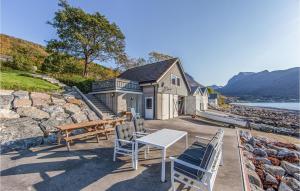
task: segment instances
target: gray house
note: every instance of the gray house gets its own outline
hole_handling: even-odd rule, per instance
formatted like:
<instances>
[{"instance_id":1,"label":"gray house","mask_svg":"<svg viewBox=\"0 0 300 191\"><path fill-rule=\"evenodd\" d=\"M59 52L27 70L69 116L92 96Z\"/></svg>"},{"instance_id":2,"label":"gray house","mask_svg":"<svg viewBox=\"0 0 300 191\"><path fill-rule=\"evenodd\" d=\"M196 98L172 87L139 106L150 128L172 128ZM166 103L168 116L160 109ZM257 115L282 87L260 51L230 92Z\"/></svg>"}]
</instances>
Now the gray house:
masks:
<instances>
[{"instance_id":1,"label":"gray house","mask_svg":"<svg viewBox=\"0 0 300 191\"><path fill-rule=\"evenodd\" d=\"M95 82L93 85L91 94L92 94L108 108L116 114L125 111L130 111L130 108L135 108L136 112L141 114L145 119L170 119L186 113L186 98L190 93L191 90L184 71L179 59L174 58L155 63L133 68L126 71L117 78L109 80Z\"/></svg>"}]
</instances>

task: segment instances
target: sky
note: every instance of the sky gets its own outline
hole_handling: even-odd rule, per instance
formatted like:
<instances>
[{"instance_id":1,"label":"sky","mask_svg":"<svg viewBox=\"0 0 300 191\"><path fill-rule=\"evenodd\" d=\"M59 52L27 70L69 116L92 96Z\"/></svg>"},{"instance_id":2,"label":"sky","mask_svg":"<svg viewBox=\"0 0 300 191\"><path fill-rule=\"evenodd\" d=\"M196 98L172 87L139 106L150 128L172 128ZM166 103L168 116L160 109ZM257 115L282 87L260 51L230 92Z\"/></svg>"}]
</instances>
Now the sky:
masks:
<instances>
[{"instance_id":1,"label":"sky","mask_svg":"<svg viewBox=\"0 0 300 191\"><path fill-rule=\"evenodd\" d=\"M111 22L115 22L120 28L126 37L126 52L131 57L146 57L149 52L156 51L179 57L185 71L191 75L199 82L205 85L225 85L230 78L240 72L258 72L264 70L272 71L291 68L300 66L300 0L253 0L249 1L239 0L149 0L73 0L68 1L73 6L82 8L86 12L92 13L97 11L106 16ZM45 23L54 17L54 12L58 9L57 0L1 0L1 33L9 35L45 45L47 40L55 38L55 30ZM106 66L113 67L115 66L111 63L100 63Z\"/></svg>"}]
</instances>

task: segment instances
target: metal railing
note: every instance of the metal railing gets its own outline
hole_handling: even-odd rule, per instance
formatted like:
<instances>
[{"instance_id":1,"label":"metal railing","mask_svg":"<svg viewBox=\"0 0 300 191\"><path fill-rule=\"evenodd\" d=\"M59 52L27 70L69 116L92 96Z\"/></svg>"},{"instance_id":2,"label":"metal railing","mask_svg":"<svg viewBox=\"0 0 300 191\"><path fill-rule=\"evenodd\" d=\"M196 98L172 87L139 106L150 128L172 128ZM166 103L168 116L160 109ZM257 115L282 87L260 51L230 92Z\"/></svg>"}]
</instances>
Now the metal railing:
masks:
<instances>
[{"instance_id":1,"label":"metal railing","mask_svg":"<svg viewBox=\"0 0 300 191\"><path fill-rule=\"evenodd\" d=\"M97 81L92 84L92 91L95 92L104 91L115 90L132 91L139 92L141 91L141 87L140 87L138 82L134 81L127 80L125 79L116 78L114 79L107 80L101 81Z\"/></svg>"}]
</instances>

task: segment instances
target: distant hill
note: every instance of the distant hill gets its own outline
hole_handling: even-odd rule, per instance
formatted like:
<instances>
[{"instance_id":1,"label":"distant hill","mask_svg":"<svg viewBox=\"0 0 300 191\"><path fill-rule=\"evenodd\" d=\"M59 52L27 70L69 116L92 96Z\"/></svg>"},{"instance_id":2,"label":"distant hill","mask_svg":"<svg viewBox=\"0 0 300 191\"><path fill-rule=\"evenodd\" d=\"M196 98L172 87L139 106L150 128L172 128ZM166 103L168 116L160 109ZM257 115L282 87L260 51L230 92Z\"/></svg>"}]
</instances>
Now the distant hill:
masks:
<instances>
[{"instance_id":1,"label":"distant hill","mask_svg":"<svg viewBox=\"0 0 300 191\"><path fill-rule=\"evenodd\" d=\"M243 98L267 98L274 99L272 98L293 99L299 99L299 75L300 67L290 68L292 69L274 71L270 72L266 70L261 72L256 73L252 72L241 72L233 77L228 81L227 85L217 90L225 95L232 96L237 96Z\"/></svg>"},{"instance_id":2,"label":"distant hill","mask_svg":"<svg viewBox=\"0 0 300 191\"><path fill-rule=\"evenodd\" d=\"M44 61L44 60L49 54L46 52L45 47L39 44L35 43L29 41L14 37L4 34L0 34L0 59L3 58L7 58L11 57L16 53L25 55L26 58L30 56L30 59L39 70L41 66ZM118 75L118 72L117 72L110 68L108 68L99 64L94 63L90 63L89 66L88 70L89 72L89 76L99 79L105 79L114 77ZM83 70L84 65L82 60L76 59L76 66L81 70Z\"/></svg>"},{"instance_id":3,"label":"distant hill","mask_svg":"<svg viewBox=\"0 0 300 191\"><path fill-rule=\"evenodd\" d=\"M205 87L205 86L197 82L192 76L187 73L185 73L185 75L190 86L193 87L201 87L201 88Z\"/></svg>"}]
</instances>

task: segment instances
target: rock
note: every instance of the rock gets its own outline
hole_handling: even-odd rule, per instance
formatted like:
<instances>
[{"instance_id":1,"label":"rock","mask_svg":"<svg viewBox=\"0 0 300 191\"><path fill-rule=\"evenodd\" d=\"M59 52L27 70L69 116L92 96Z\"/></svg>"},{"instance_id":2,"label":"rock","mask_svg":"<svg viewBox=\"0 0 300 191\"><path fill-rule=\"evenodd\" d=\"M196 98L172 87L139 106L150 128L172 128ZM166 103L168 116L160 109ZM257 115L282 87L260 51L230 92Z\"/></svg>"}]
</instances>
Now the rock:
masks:
<instances>
[{"instance_id":1,"label":"rock","mask_svg":"<svg viewBox=\"0 0 300 191\"><path fill-rule=\"evenodd\" d=\"M294 175L293 175L295 179L298 179L296 180L300 181L300 172L296 172L298 173L294 173Z\"/></svg>"},{"instance_id":2,"label":"rock","mask_svg":"<svg viewBox=\"0 0 300 191\"><path fill-rule=\"evenodd\" d=\"M14 108L23 107L30 107L32 105L32 101L30 99L26 98L21 98L19 99L15 99L13 102L13 106Z\"/></svg>"},{"instance_id":3,"label":"rock","mask_svg":"<svg viewBox=\"0 0 300 191\"><path fill-rule=\"evenodd\" d=\"M259 143L259 140L258 140L253 137L251 137L248 142L250 144L254 147L257 147L257 143Z\"/></svg>"},{"instance_id":4,"label":"rock","mask_svg":"<svg viewBox=\"0 0 300 191\"><path fill-rule=\"evenodd\" d=\"M266 173L265 182L266 180L267 184L273 185L277 185L278 183L277 179L268 173Z\"/></svg>"},{"instance_id":5,"label":"rock","mask_svg":"<svg viewBox=\"0 0 300 191\"><path fill-rule=\"evenodd\" d=\"M297 151L300 151L300 144L295 144L295 147Z\"/></svg>"},{"instance_id":6,"label":"rock","mask_svg":"<svg viewBox=\"0 0 300 191\"><path fill-rule=\"evenodd\" d=\"M16 99L29 99L29 93L26 91L18 90L20 91L16 91L12 94L14 95Z\"/></svg>"},{"instance_id":7,"label":"rock","mask_svg":"<svg viewBox=\"0 0 300 191\"><path fill-rule=\"evenodd\" d=\"M0 107L0 109L11 109L11 104L14 98L14 96L12 95L0 95L0 104L1 102Z\"/></svg>"},{"instance_id":8,"label":"rock","mask_svg":"<svg viewBox=\"0 0 300 191\"><path fill-rule=\"evenodd\" d=\"M252 153L247 151L243 151L243 154L246 158L250 159L254 159L255 158Z\"/></svg>"},{"instance_id":9,"label":"rock","mask_svg":"<svg viewBox=\"0 0 300 191\"><path fill-rule=\"evenodd\" d=\"M63 108L64 108L66 113L73 114L77 114L75 113L81 112L80 106L79 108L77 105L71 103L67 103L65 104L64 104Z\"/></svg>"},{"instance_id":10,"label":"rock","mask_svg":"<svg viewBox=\"0 0 300 191\"><path fill-rule=\"evenodd\" d=\"M50 95L45 93L33 92L30 94L31 99L36 99L49 100L50 99Z\"/></svg>"},{"instance_id":11,"label":"rock","mask_svg":"<svg viewBox=\"0 0 300 191\"><path fill-rule=\"evenodd\" d=\"M74 122L76 123L85 122L83 121L88 121L87 117L83 112L80 112L76 113L71 116Z\"/></svg>"},{"instance_id":12,"label":"rock","mask_svg":"<svg viewBox=\"0 0 300 191\"><path fill-rule=\"evenodd\" d=\"M251 184L250 182L250 190L253 191L265 191L263 189L259 187L254 184Z\"/></svg>"},{"instance_id":13,"label":"rock","mask_svg":"<svg viewBox=\"0 0 300 191\"><path fill-rule=\"evenodd\" d=\"M245 158L244 161L245 166L250 169L254 171L255 171L255 165L253 164L251 160Z\"/></svg>"},{"instance_id":14,"label":"rock","mask_svg":"<svg viewBox=\"0 0 300 191\"><path fill-rule=\"evenodd\" d=\"M275 191L275 189L271 187L270 187L265 190L267 191Z\"/></svg>"},{"instance_id":15,"label":"rock","mask_svg":"<svg viewBox=\"0 0 300 191\"><path fill-rule=\"evenodd\" d=\"M261 188L263 187L261 180L256 172L252 170L248 169L247 168L247 173L250 184L251 183Z\"/></svg>"},{"instance_id":16,"label":"rock","mask_svg":"<svg viewBox=\"0 0 300 191\"><path fill-rule=\"evenodd\" d=\"M279 166L275 166L266 164L264 165L266 172L267 172L271 174L273 176L277 176L281 177L284 176L285 172L285 170L281 167Z\"/></svg>"},{"instance_id":17,"label":"rock","mask_svg":"<svg viewBox=\"0 0 300 191\"><path fill-rule=\"evenodd\" d=\"M73 98L69 98L68 97L67 102L70 103L74 104L80 107L83 107L85 104L79 99Z\"/></svg>"},{"instance_id":18,"label":"rock","mask_svg":"<svg viewBox=\"0 0 300 191\"><path fill-rule=\"evenodd\" d=\"M63 99L57 98L52 96L52 98L51 99L53 104L57 105L61 105L61 106L65 104L67 102Z\"/></svg>"},{"instance_id":19,"label":"rock","mask_svg":"<svg viewBox=\"0 0 300 191\"><path fill-rule=\"evenodd\" d=\"M268 158L271 162L272 164L276 166L280 166L281 163L280 160L274 157L268 157Z\"/></svg>"},{"instance_id":20,"label":"rock","mask_svg":"<svg viewBox=\"0 0 300 191\"><path fill-rule=\"evenodd\" d=\"M13 95L11 94L15 91L13 90L6 90L0 89L0 95Z\"/></svg>"},{"instance_id":21,"label":"rock","mask_svg":"<svg viewBox=\"0 0 300 191\"><path fill-rule=\"evenodd\" d=\"M267 153L262 149L260 148L255 148L253 152L255 155L262 157L267 157Z\"/></svg>"},{"instance_id":22,"label":"rock","mask_svg":"<svg viewBox=\"0 0 300 191\"><path fill-rule=\"evenodd\" d=\"M65 113L64 108L63 110L62 106L56 105L53 105L49 106L44 106L43 105L42 110L50 114L51 118L52 117L59 115L64 115Z\"/></svg>"},{"instance_id":23,"label":"rock","mask_svg":"<svg viewBox=\"0 0 300 191\"><path fill-rule=\"evenodd\" d=\"M292 163L299 162L299 158L297 153L289 150L287 149L282 149L284 150L280 150L277 155L277 157L283 160L285 160Z\"/></svg>"},{"instance_id":24,"label":"rock","mask_svg":"<svg viewBox=\"0 0 300 191\"><path fill-rule=\"evenodd\" d=\"M293 190L296 191L300 191L300 182L294 178L290 177L285 177L280 181L283 182Z\"/></svg>"},{"instance_id":25,"label":"rock","mask_svg":"<svg viewBox=\"0 0 300 191\"><path fill-rule=\"evenodd\" d=\"M19 118L20 116L20 115L13 111L8 109L0 109L0 119L8 119Z\"/></svg>"},{"instance_id":26,"label":"rock","mask_svg":"<svg viewBox=\"0 0 300 191\"><path fill-rule=\"evenodd\" d=\"M250 132L248 131L240 131L240 137L244 138L246 141L249 141L251 138L252 137Z\"/></svg>"},{"instance_id":27,"label":"rock","mask_svg":"<svg viewBox=\"0 0 300 191\"><path fill-rule=\"evenodd\" d=\"M261 157L256 157L255 159L258 161L262 162L264 164L272 165L271 161L269 159Z\"/></svg>"},{"instance_id":28,"label":"rock","mask_svg":"<svg viewBox=\"0 0 300 191\"><path fill-rule=\"evenodd\" d=\"M273 149L267 149L265 150L268 156L276 156L277 154L277 150Z\"/></svg>"},{"instance_id":29,"label":"rock","mask_svg":"<svg viewBox=\"0 0 300 191\"><path fill-rule=\"evenodd\" d=\"M300 171L300 166L295 165L286 161L282 161L281 163L281 167L285 169L288 174L292 176L296 173L299 173Z\"/></svg>"},{"instance_id":30,"label":"rock","mask_svg":"<svg viewBox=\"0 0 300 191\"><path fill-rule=\"evenodd\" d=\"M95 114L96 113L91 110L87 108L83 109L82 112L84 112L87 116L90 122L91 121L99 120L99 117Z\"/></svg>"},{"instance_id":31,"label":"rock","mask_svg":"<svg viewBox=\"0 0 300 191\"><path fill-rule=\"evenodd\" d=\"M40 120L41 119L46 119L50 117L48 113L39 109L38 109L35 107L22 107L17 109L17 113L22 117L30 117L34 119Z\"/></svg>"},{"instance_id":32,"label":"rock","mask_svg":"<svg viewBox=\"0 0 300 191\"><path fill-rule=\"evenodd\" d=\"M50 102L51 104L50 95L46 94L47 93L42 93L32 92L30 95L30 96L32 100L32 105L35 106L44 106L49 104Z\"/></svg>"},{"instance_id":33,"label":"rock","mask_svg":"<svg viewBox=\"0 0 300 191\"><path fill-rule=\"evenodd\" d=\"M244 146L247 151L252 152L254 151L254 148L252 147L253 146L247 143L244 145Z\"/></svg>"},{"instance_id":34,"label":"rock","mask_svg":"<svg viewBox=\"0 0 300 191\"><path fill-rule=\"evenodd\" d=\"M1 126L0 133L1 153L4 153L13 150L26 149L32 146L34 146L39 145L43 143L43 134L39 126L38 127L38 122L28 117L24 117L24 118L13 119L3 120L0 122L0 128Z\"/></svg>"},{"instance_id":35,"label":"rock","mask_svg":"<svg viewBox=\"0 0 300 191\"><path fill-rule=\"evenodd\" d=\"M293 191L290 187L283 182L281 182L279 187L278 190L279 191Z\"/></svg>"},{"instance_id":36,"label":"rock","mask_svg":"<svg viewBox=\"0 0 300 191\"><path fill-rule=\"evenodd\" d=\"M59 130L55 127L57 126L67 124L73 123L71 118L65 117L67 118L62 118L63 117L59 118L49 118L48 120L44 121L38 125L40 126L42 131L43 131L45 136L48 136L50 132L51 133L56 132Z\"/></svg>"}]
</instances>

